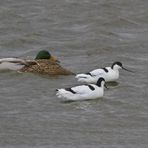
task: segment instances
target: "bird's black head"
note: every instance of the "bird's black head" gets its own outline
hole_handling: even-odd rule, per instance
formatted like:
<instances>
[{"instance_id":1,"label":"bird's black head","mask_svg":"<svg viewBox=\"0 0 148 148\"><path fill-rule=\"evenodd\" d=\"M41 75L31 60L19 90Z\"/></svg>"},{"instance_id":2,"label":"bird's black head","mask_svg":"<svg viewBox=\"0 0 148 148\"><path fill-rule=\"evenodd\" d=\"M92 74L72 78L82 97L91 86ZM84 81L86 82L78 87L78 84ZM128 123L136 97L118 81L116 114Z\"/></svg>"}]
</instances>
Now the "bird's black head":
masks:
<instances>
[{"instance_id":1,"label":"bird's black head","mask_svg":"<svg viewBox=\"0 0 148 148\"><path fill-rule=\"evenodd\" d=\"M113 70L114 66L118 65L116 66L119 66L121 69L123 67L122 63L118 61L117 61L113 63L111 67Z\"/></svg>"}]
</instances>

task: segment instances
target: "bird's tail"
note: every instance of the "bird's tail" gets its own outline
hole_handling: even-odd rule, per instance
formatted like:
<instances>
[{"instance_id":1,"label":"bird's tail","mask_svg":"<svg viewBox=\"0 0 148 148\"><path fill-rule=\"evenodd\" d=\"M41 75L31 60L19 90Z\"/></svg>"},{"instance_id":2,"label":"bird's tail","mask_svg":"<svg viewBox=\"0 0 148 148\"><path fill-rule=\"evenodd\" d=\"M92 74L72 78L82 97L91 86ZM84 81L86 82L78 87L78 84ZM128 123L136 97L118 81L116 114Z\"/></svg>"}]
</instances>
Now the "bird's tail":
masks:
<instances>
[{"instance_id":1,"label":"bird's tail","mask_svg":"<svg viewBox=\"0 0 148 148\"><path fill-rule=\"evenodd\" d=\"M80 82L88 82L91 78L92 77L88 74L78 74L74 77Z\"/></svg>"},{"instance_id":2,"label":"bird's tail","mask_svg":"<svg viewBox=\"0 0 148 148\"><path fill-rule=\"evenodd\" d=\"M69 91L68 93L65 89L56 89L56 96L59 98L65 98L68 94L69 96Z\"/></svg>"},{"instance_id":3,"label":"bird's tail","mask_svg":"<svg viewBox=\"0 0 148 148\"><path fill-rule=\"evenodd\" d=\"M86 74L78 74L74 77L78 79L81 78L90 78L90 75Z\"/></svg>"}]
</instances>

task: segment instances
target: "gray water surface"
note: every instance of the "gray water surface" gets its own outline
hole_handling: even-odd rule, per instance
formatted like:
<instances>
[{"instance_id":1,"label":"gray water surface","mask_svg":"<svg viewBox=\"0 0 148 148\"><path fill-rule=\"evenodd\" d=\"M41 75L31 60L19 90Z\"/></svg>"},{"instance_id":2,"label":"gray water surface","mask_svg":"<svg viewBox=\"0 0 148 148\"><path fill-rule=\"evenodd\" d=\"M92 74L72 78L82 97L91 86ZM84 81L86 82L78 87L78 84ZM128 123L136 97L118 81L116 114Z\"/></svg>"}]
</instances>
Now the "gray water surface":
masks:
<instances>
[{"instance_id":1,"label":"gray water surface","mask_svg":"<svg viewBox=\"0 0 148 148\"><path fill-rule=\"evenodd\" d=\"M4 0L0 2L0 58L5 57L22 57L33 58L39 50L44 49L49 50L52 54L57 56L63 66L77 73L84 72L88 72L93 69L110 65L115 61L121 61L125 67L135 71L135 73L131 73L121 70L117 86L110 87L110 89L105 91L104 97L100 99L91 101L82 101L67 103L55 97L55 89L57 88L74 86L79 84L73 76L66 76L52 77L36 75L27 73L8 72L0 72L0 147L9 148L126 148L148 148L148 142L148 65L148 0L65 0Z\"/></svg>"}]
</instances>

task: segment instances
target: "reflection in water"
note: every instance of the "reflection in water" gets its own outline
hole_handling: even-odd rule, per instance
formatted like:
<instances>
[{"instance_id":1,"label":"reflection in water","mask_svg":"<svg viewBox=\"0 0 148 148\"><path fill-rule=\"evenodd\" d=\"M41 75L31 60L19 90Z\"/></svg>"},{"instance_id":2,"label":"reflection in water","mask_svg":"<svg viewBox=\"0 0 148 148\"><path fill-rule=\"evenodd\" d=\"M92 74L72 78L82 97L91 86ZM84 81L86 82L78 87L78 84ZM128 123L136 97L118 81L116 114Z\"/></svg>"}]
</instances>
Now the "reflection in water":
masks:
<instances>
[{"instance_id":1,"label":"reflection in water","mask_svg":"<svg viewBox=\"0 0 148 148\"><path fill-rule=\"evenodd\" d=\"M115 87L119 85L119 82L107 82L106 85L109 86Z\"/></svg>"}]
</instances>

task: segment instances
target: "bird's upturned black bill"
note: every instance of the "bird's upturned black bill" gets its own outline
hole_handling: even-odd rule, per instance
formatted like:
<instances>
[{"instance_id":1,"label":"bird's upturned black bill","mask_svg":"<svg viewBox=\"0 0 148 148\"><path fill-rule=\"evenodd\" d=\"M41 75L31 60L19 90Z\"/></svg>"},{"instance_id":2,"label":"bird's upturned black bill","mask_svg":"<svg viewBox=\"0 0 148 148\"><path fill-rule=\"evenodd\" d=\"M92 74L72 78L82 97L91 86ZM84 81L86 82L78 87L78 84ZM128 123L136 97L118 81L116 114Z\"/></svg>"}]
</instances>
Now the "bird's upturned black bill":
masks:
<instances>
[{"instance_id":1,"label":"bird's upturned black bill","mask_svg":"<svg viewBox=\"0 0 148 148\"><path fill-rule=\"evenodd\" d=\"M107 90L108 88L106 84L105 83L104 86Z\"/></svg>"},{"instance_id":2,"label":"bird's upturned black bill","mask_svg":"<svg viewBox=\"0 0 148 148\"><path fill-rule=\"evenodd\" d=\"M126 71L134 73L134 72L123 67L121 68L125 70L126 70Z\"/></svg>"}]
</instances>

